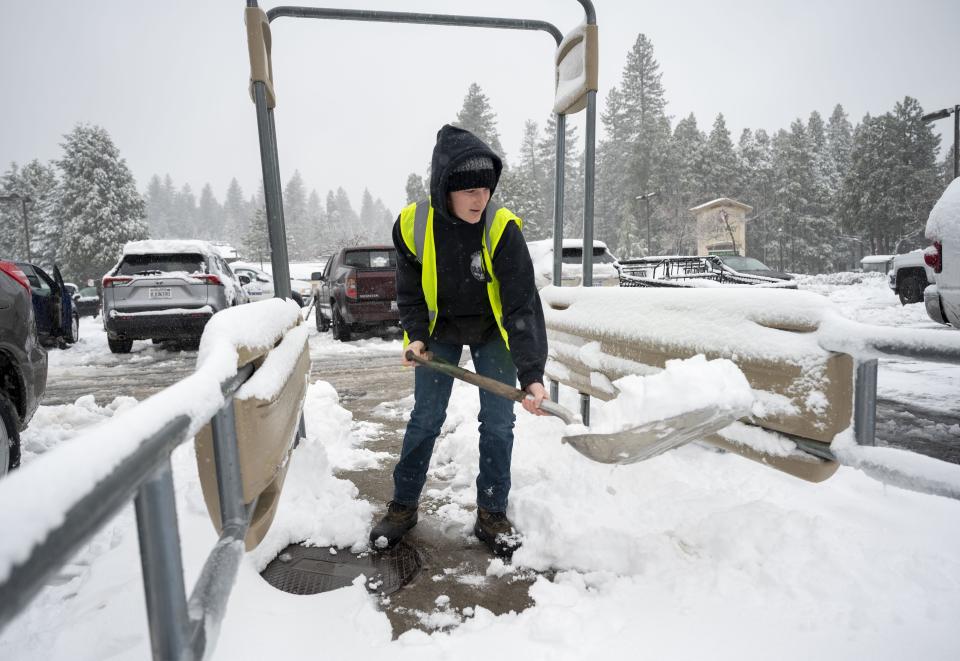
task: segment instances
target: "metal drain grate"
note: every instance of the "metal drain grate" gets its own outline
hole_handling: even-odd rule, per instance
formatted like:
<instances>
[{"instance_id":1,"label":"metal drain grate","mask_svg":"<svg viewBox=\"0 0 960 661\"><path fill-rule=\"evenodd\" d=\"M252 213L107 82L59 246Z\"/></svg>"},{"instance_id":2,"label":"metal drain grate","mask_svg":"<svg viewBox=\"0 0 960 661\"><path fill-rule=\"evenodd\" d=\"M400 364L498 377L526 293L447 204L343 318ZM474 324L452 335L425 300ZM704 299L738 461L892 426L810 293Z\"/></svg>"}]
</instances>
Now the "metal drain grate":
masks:
<instances>
[{"instance_id":1,"label":"metal drain grate","mask_svg":"<svg viewBox=\"0 0 960 661\"><path fill-rule=\"evenodd\" d=\"M367 578L367 586L370 591L386 595L392 594L411 581L419 571L422 565L419 553L405 542L401 542L392 549L379 553L352 554L349 550L332 547L310 547L299 545L288 546L261 573L264 579L276 588L288 593L304 595L329 591L350 585L356 577L364 574ZM331 554L331 548L337 552Z\"/></svg>"}]
</instances>

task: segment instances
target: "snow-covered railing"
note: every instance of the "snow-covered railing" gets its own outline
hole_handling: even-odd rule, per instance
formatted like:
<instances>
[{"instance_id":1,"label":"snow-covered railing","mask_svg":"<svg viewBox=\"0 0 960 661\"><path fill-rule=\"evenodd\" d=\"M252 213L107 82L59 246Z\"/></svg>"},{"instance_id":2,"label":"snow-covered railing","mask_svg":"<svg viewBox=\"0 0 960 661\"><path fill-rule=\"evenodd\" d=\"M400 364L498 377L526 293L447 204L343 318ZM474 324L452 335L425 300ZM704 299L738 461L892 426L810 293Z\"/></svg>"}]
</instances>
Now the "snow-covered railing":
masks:
<instances>
[{"instance_id":1,"label":"snow-covered railing","mask_svg":"<svg viewBox=\"0 0 960 661\"><path fill-rule=\"evenodd\" d=\"M236 400L253 399L268 401L287 394L290 385L301 398L291 406L286 397L287 424L280 431L279 445L288 448L302 431L301 416L305 376L302 368L307 336L296 303L273 299L225 310L212 318L203 333L195 373L99 426L86 431L0 480L0 501L13 505L0 509L0 529L8 532L0 538L0 631L20 612L77 550L133 499L135 505L152 650L155 659L200 659L211 652L244 549L244 540L251 544L251 520L272 519L272 511L263 512L257 501L271 481L262 482L258 490L248 488L234 416ZM209 422L215 469L220 537L205 563L188 602L185 591L170 458L172 450L197 435ZM280 452L269 469L278 474L285 471L288 451Z\"/></svg>"},{"instance_id":2,"label":"snow-covered railing","mask_svg":"<svg viewBox=\"0 0 960 661\"><path fill-rule=\"evenodd\" d=\"M612 399L618 393L614 381L626 375L657 373L667 361L703 354L708 358L729 358L743 371L757 398L748 424L737 423L714 440L728 449L817 482L830 477L839 464L854 465L888 482L915 489L960 498L960 467L922 456L900 461L892 455L903 451L873 447L876 413L877 357L890 356L960 364L960 334L931 330L884 328L861 324L843 317L831 302L812 292L747 287L732 289L687 289L549 288L541 291L549 337L548 378L578 390L585 398ZM788 455L797 460L788 466L785 461Z\"/></svg>"}]
</instances>

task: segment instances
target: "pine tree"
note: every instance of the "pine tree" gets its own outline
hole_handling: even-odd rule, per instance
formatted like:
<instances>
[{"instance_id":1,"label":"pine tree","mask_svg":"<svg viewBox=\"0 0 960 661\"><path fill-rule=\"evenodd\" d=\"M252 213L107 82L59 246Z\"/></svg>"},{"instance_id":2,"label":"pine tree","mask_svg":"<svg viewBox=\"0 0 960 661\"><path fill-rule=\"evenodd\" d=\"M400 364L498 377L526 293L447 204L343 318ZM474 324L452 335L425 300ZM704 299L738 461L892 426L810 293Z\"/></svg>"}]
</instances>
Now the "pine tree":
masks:
<instances>
[{"instance_id":1,"label":"pine tree","mask_svg":"<svg viewBox=\"0 0 960 661\"><path fill-rule=\"evenodd\" d=\"M0 178L0 189L6 194L16 194L30 199L25 205L18 201L7 201L0 205L0 253L7 258L27 259L26 242L26 231L30 236L30 257L34 263L50 268L56 262L60 239L60 225L57 213L60 191L59 181L53 165L46 165L35 159L19 169L16 164L11 164L11 169ZM26 220L22 214L26 206Z\"/></svg>"},{"instance_id":2,"label":"pine tree","mask_svg":"<svg viewBox=\"0 0 960 661\"><path fill-rule=\"evenodd\" d=\"M64 275L77 281L98 278L114 264L124 243L147 237L144 202L137 190L133 177L106 130L100 127L80 124L65 136L63 159L57 162L62 174L62 191L58 213L62 223L60 258Z\"/></svg>"},{"instance_id":3,"label":"pine tree","mask_svg":"<svg viewBox=\"0 0 960 661\"><path fill-rule=\"evenodd\" d=\"M601 113L601 121L605 130L605 138L600 141L596 154L596 167L595 236L604 240L615 253L626 257L638 254L618 242L619 229L630 225L632 205L626 200L629 178L626 168L631 150L631 130L623 94L615 86L607 96L604 109Z\"/></svg>"},{"instance_id":4,"label":"pine tree","mask_svg":"<svg viewBox=\"0 0 960 661\"><path fill-rule=\"evenodd\" d=\"M755 133L745 128L739 140L737 152L740 165L740 181L738 185L742 201L752 206L753 210L746 232L747 240L746 255L756 257L766 264L777 253L776 248L773 206L774 202L775 180L771 141L765 130L759 128Z\"/></svg>"},{"instance_id":5,"label":"pine tree","mask_svg":"<svg viewBox=\"0 0 960 661\"><path fill-rule=\"evenodd\" d=\"M198 235L204 239L214 241L221 241L223 232L223 210L213 193L212 186L208 183L202 188L197 216L199 227Z\"/></svg>"},{"instance_id":6,"label":"pine tree","mask_svg":"<svg viewBox=\"0 0 960 661\"><path fill-rule=\"evenodd\" d=\"M429 195L426 184L423 178L415 173L410 173L407 180L406 187L406 200L407 204L425 200Z\"/></svg>"},{"instance_id":7,"label":"pine tree","mask_svg":"<svg viewBox=\"0 0 960 661\"><path fill-rule=\"evenodd\" d=\"M507 207L523 219L525 237L528 241L543 238L551 234L552 222L547 218L540 181L545 177L545 171L537 145L538 129L536 122L528 120L525 124L519 164L503 171L497 190L497 196L501 204Z\"/></svg>"},{"instance_id":8,"label":"pine tree","mask_svg":"<svg viewBox=\"0 0 960 661\"><path fill-rule=\"evenodd\" d=\"M625 188L621 191L618 215L623 223L619 229L617 242L621 251L636 252L640 244L645 244L646 233L641 237L637 231L637 224L631 221L641 215L641 204L635 197L652 192L664 185L663 172L671 131L666 112L666 101L659 64L655 58L653 44L642 32L628 54L619 88L623 96L629 153L624 166L627 176ZM655 232L665 220L660 207L652 210L651 224Z\"/></svg>"},{"instance_id":9,"label":"pine tree","mask_svg":"<svg viewBox=\"0 0 960 661\"><path fill-rule=\"evenodd\" d=\"M320 196L314 188L309 195L307 206L307 221L310 232L310 236L314 237L310 252L309 258L319 257L327 252L327 240L326 236L327 230L324 215L323 205Z\"/></svg>"},{"instance_id":10,"label":"pine tree","mask_svg":"<svg viewBox=\"0 0 960 661\"><path fill-rule=\"evenodd\" d=\"M654 235L654 251L677 254L690 254L696 251L695 219L689 209L701 202L701 182L698 168L701 161L706 139L698 127L695 115L691 114L677 123L670 141L668 156L664 163L664 174L660 198L653 198L651 204L656 204L665 219L660 233Z\"/></svg>"},{"instance_id":11,"label":"pine tree","mask_svg":"<svg viewBox=\"0 0 960 661\"><path fill-rule=\"evenodd\" d=\"M457 113L456 125L471 132L486 143L491 149L505 161L505 153L501 144L497 124L496 116L492 109L488 99L477 83L472 83L464 99L462 109Z\"/></svg>"},{"instance_id":12,"label":"pine tree","mask_svg":"<svg viewBox=\"0 0 960 661\"><path fill-rule=\"evenodd\" d=\"M725 197L735 198L739 196L738 183L738 163L728 129L722 114L718 114L702 151L699 167L699 171L701 179L701 195L704 201Z\"/></svg>"},{"instance_id":13,"label":"pine tree","mask_svg":"<svg viewBox=\"0 0 960 661\"><path fill-rule=\"evenodd\" d=\"M564 237L582 237L583 205L583 180L581 164L582 159L576 127L570 122L565 122L564 175L564 198L563 215ZM543 211L544 221L552 233L554 218L556 179L556 146L557 120L555 115L549 115L536 148L541 171L543 175L539 182Z\"/></svg>"},{"instance_id":14,"label":"pine tree","mask_svg":"<svg viewBox=\"0 0 960 661\"><path fill-rule=\"evenodd\" d=\"M198 216L196 199L191 186L186 182L174 197L174 217L172 227L173 238L182 239L190 239L199 238Z\"/></svg>"},{"instance_id":15,"label":"pine tree","mask_svg":"<svg viewBox=\"0 0 960 661\"><path fill-rule=\"evenodd\" d=\"M311 245L314 240L311 236L307 218L307 200L302 178L298 170L295 171L283 191L282 195L284 211L284 223L287 240L287 250L291 259L305 259L311 251Z\"/></svg>"},{"instance_id":16,"label":"pine tree","mask_svg":"<svg viewBox=\"0 0 960 661\"><path fill-rule=\"evenodd\" d=\"M246 228L248 215L242 190L236 178L232 178L228 187L224 202L223 239L229 242L236 242L238 237L242 236Z\"/></svg>"},{"instance_id":17,"label":"pine tree","mask_svg":"<svg viewBox=\"0 0 960 661\"><path fill-rule=\"evenodd\" d=\"M259 262L262 268L264 262L270 262L271 256L266 214L265 209L259 207L250 218L242 240L242 246L245 259L252 261Z\"/></svg>"}]
</instances>

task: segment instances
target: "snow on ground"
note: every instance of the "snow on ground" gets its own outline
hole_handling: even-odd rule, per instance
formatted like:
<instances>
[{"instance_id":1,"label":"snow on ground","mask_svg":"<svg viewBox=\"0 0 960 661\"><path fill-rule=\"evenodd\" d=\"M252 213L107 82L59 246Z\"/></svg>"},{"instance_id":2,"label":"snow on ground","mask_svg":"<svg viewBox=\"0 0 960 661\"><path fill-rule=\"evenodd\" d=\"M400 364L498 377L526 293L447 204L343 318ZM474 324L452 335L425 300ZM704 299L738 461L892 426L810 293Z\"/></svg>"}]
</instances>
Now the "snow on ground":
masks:
<instances>
[{"instance_id":1,"label":"snow on ground","mask_svg":"<svg viewBox=\"0 0 960 661\"><path fill-rule=\"evenodd\" d=\"M510 514L527 539L511 565L492 559L485 576L470 576L471 582L491 582L547 568L558 571L552 582L540 576L529 591L535 605L522 612L496 616L482 608L457 610L438 595L436 610L423 617L432 634L411 630L392 643L389 622L361 583L319 596L292 596L273 590L257 573L287 543L301 541L361 548L374 512L350 482L333 477L333 470L379 466L388 458L362 447L377 432L375 423L356 423L327 383L315 383L308 390L306 416L308 439L296 450L275 523L263 544L243 561L213 659L312 658L489 659L492 652L506 658L555 659L611 658L706 659L957 659L960 654L954 623L960 604L960 502L889 487L845 467L824 484L809 484L733 455L691 445L636 465L613 467L592 463L561 443L562 422L527 415L518 409ZM140 659L150 657L132 506L89 542L0 638L0 659ZM472 528L477 460L477 390L457 382L430 471L446 485L427 492L424 515L451 522L466 539ZM201 495L191 443L173 453L187 586L191 586L215 538ZM804 278L800 285L838 301L855 320L928 327L913 305L903 309L877 277L846 285ZM129 397L99 404L86 397L69 406L41 407L24 438L25 464L82 429L132 405ZM915 385L929 401L943 402L960 391L955 370L914 363ZM398 341L363 340L346 345L312 334L311 355L400 350ZM898 392L886 381L901 378L904 363L881 363L880 392ZM374 418L407 415L411 397L377 406ZM73 354L97 361L107 349L94 335ZM51 357L53 369L83 362L67 351ZM576 394L563 389L564 404L576 408Z\"/></svg>"}]
</instances>

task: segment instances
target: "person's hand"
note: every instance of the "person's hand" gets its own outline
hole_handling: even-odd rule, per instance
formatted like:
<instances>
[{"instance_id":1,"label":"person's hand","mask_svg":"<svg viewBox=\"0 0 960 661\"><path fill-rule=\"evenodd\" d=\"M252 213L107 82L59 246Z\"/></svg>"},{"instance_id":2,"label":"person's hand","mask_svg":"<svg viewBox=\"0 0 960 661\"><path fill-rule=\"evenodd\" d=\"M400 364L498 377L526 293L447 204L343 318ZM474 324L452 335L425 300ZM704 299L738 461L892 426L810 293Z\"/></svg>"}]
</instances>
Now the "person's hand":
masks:
<instances>
[{"instance_id":1,"label":"person's hand","mask_svg":"<svg viewBox=\"0 0 960 661\"><path fill-rule=\"evenodd\" d=\"M402 364L406 366L415 366L417 363L407 360L406 355L407 351L412 351L415 355L426 358L424 354L426 348L424 342L420 341L412 341L402 350Z\"/></svg>"},{"instance_id":2,"label":"person's hand","mask_svg":"<svg viewBox=\"0 0 960 661\"><path fill-rule=\"evenodd\" d=\"M522 402L523 408L532 414L542 416L549 415L539 408L541 402L547 397L547 393L542 383L534 382L527 386L526 391L531 397L525 398Z\"/></svg>"}]
</instances>

